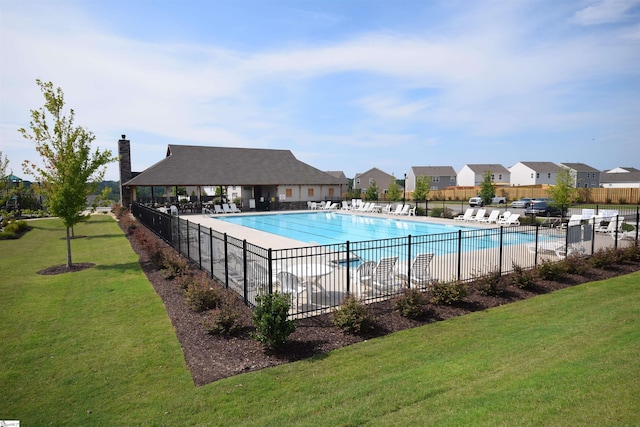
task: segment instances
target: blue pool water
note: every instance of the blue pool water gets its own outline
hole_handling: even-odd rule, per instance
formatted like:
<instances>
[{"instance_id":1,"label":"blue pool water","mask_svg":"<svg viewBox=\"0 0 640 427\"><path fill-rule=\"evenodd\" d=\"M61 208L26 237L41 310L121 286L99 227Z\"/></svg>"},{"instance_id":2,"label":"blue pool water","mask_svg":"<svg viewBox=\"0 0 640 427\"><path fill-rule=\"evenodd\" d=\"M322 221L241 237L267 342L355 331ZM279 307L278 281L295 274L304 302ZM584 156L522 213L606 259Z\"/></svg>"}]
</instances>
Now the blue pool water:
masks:
<instances>
[{"instance_id":1,"label":"blue pool water","mask_svg":"<svg viewBox=\"0 0 640 427\"><path fill-rule=\"evenodd\" d=\"M451 225L444 225L365 216L348 215L332 212L326 213L314 212L312 213L280 214L273 214L242 216L217 216L216 219L309 243L314 242L322 245L374 240L403 237L410 235L415 236L455 232L459 230L472 230L476 228Z\"/></svg>"}]
</instances>

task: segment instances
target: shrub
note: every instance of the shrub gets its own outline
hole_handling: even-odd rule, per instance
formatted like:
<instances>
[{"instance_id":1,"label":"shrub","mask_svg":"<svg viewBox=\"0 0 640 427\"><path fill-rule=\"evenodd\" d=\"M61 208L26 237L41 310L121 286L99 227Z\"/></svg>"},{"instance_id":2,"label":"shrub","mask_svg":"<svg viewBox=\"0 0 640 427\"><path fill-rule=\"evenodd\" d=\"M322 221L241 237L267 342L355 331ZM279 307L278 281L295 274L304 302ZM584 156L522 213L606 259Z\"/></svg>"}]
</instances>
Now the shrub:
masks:
<instances>
[{"instance_id":1,"label":"shrub","mask_svg":"<svg viewBox=\"0 0 640 427\"><path fill-rule=\"evenodd\" d=\"M625 260L632 261L640 261L640 245L636 244L633 245L625 248L621 250L622 254L622 258Z\"/></svg>"},{"instance_id":2,"label":"shrub","mask_svg":"<svg viewBox=\"0 0 640 427\"><path fill-rule=\"evenodd\" d=\"M234 335L243 328L243 311L236 297L229 292L225 292L220 306L210 311L203 322L203 326L206 332L213 335L222 335L227 336Z\"/></svg>"},{"instance_id":3,"label":"shrub","mask_svg":"<svg viewBox=\"0 0 640 427\"><path fill-rule=\"evenodd\" d=\"M619 261L619 256L614 248L608 248L606 249L602 249L597 251L589 258L588 263L592 266L596 268L602 269L611 268L615 266Z\"/></svg>"},{"instance_id":4,"label":"shrub","mask_svg":"<svg viewBox=\"0 0 640 427\"><path fill-rule=\"evenodd\" d=\"M296 325L294 321L288 319L288 314L290 307L289 295L276 292L272 294L257 295L256 300L257 305L253 313L253 320L256 328L256 332L251 334L254 339L273 348L279 347L283 345L287 342L289 335L295 331Z\"/></svg>"},{"instance_id":5,"label":"shrub","mask_svg":"<svg viewBox=\"0 0 640 427\"><path fill-rule=\"evenodd\" d=\"M162 261L162 267L161 267L164 271L164 276L168 279L172 279L181 275L186 274L189 270L189 264L187 260L181 256L177 254L171 249L168 248L162 251L163 260Z\"/></svg>"},{"instance_id":6,"label":"shrub","mask_svg":"<svg viewBox=\"0 0 640 427\"><path fill-rule=\"evenodd\" d=\"M478 290L485 295L496 296L502 294L506 289L506 285L502 279L499 271L493 271L485 275L475 278Z\"/></svg>"},{"instance_id":7,"label":"shrub","mask_svg":"<svg viewBox=\"0 0 640 427\"><path fill-rule=\"evenodd\" d=\"M588 265L585 259L577 255L568 255L562 262L564 266L565 271L569 274L576 274L584 276L588 270Z\"/></svg>"},{"instance_id":8,"label":"shrub","mask_svg":"<svg viewBox=\"0 0 640 427\"><path fill-rule=\"evenodd\" d=\"M536 275L534 270L529 269L525 269L514 262L513 267L512 281L513 285L521 289L530 289L535 286L536 280Z\"/></svg>"},{"instance_id":9,"label":"shrub","mask_svg":"<svg viewBox=\"0 0 640 427\"><path fill-rule=\"evenodd\" d=\"M555 262L548 260L544 260L536 267L537 275L543 280L558 281L563 279L565 275L565 271L564 264L560 262Z\"/></svg>"},{"instance_id":10,"label":"shrub","mask_svg":"<svg viewBox=\"0 0 640 427\"><path fill-rule=\"evenodd\" d=\"M333 324L348 333L359 334L374 328L374 319L366 305L362 303L359 299L352 295L348 295L343 301L338 309L335 310L332 315L332 320Z\"/></svg>"},{"instance_id":11,"label":"shrub","mask_svg":"<svg viewBox=\"0 0 640 427\"><path fill-rule=\"evenodd\" d=\"M467 285L460 281L442 282L434 281L432 284L432 296L430 301L435 304L441 304L450 305L459 301L467 295Z\"/></svg>"},{"instance_id":12,"label":"shrub","mask_svg":"<svg viewBox=\"0 0 640 427\"><path fill-rule=\"evenodd\" d=\"M221 304L223 297L223 289L217 286L211 286L211 285L205 275L194 280L193 282L189 284L185 292L185 300L190 309L196 312L201 312L216 308Z\"/></svg>"},{"instance_id":13,"label":"shrub","mask_svg":"<svg viewBox=\"0 0 640 427\"><path fill-rule=\"evenodd\" d=\"M394 300L394 309L399 312L402 316L413 319L421 317L426 312L426 305L428 301L426 295L422 292L415 288L411 288L404 291L403 295Z\"/></svg>"}]
</instances>

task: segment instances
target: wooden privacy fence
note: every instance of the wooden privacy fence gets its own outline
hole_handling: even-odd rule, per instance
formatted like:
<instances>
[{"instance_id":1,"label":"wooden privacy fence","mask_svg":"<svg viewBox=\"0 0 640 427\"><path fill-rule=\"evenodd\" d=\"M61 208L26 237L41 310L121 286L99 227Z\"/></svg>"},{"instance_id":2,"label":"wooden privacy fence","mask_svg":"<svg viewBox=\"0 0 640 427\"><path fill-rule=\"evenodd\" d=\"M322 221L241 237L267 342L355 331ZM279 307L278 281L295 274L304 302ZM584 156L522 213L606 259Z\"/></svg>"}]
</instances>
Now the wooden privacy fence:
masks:
<instances>
[{"instance_id":1,"label":"wooden privacy fence","mask_svg":"<svg viewBox=\"0 0 640 427\"><path fill-rule=\"evenodd\" d=\"M640 204L640 188L577 188L579 198L578 202L585 203L610 204ZM544 198L549 197L548 186L521 186L517 187L497 187L495 196L506 197L508 202L522 198ZM460 187L440 190L432 190L429 195L429 200L438 200L453 201L466 200L477 195L480 191L480 187ZM414 195L407 193L407 199L412 200Z\"/></svg>"}]
</instances>

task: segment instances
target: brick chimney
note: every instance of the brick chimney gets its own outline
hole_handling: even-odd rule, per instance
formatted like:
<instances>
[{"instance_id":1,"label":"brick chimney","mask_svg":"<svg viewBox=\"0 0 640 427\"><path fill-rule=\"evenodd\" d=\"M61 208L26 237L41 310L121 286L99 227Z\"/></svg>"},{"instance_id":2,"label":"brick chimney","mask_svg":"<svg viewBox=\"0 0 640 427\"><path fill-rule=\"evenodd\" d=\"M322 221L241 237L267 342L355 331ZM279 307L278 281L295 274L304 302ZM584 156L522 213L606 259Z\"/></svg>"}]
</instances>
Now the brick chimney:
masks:
<instances>
[{"instance_id":1,"label":"brick chimney","mask_svg":"<svg viewBox=\"0 0 640 427\"><path fill-rule=\"evenodd\" d=\"M123 207L128 208L132 202L132 190L128 187L123 187L123 183L125 183L132 178L131 162L130 147L130 141L126 139L126 135L123 134L118 142L119 161L120 171L120 193L121 197L120 202Z\"/></svg>"}]
</instances>

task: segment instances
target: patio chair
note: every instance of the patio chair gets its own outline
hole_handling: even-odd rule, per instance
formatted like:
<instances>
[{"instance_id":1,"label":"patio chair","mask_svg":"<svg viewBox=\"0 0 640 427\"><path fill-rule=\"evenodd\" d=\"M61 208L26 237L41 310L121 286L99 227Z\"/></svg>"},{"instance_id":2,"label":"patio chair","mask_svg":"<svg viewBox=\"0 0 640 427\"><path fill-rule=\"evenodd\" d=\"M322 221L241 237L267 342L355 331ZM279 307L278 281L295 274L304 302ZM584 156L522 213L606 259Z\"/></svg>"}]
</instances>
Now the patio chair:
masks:
<instances>
[{"instance_id":1,"label":"patio chair","mask_svg":"<svg viewBox=\"0 0 640 427\"><path fill-rule=\"evenodd\" d=\"M224 214L224 211L221 206L216 204L215 206L214 204L214 210L216 214Z\"/></svg>"},{"instance_id":2,"label":"patio chair","mask_svg":"<svg viewBox=\"0 0 640 427\"><path fill-rule=\"evenodd\" d=\"M404 207L404 205L402 204L400 204L396 206L396 210L389 213L392 215L400 215Z\"/></svg>"},{"instance_id":3,"label":"patio chair","mask_svg":"<svg viewBox=\"0 0 640 427\"><path fill-rule=\"evenodd\" d=\"M486 209L480 208L482 209L479 209L475 216L468 220L469 221L473 221L480 222L485 217Z\"/></svg>"},{"instance_id":4,"label":"patio chair","mask_svg":"<svg viewBox=\"0 0 640 427\"><path fill-rule=\"evenodd\" d=\"M402 286L402 282L397 277L395 273L395 268L398 257L395 256L391 257L385 257L380 259L376 265L373 271L369 281L365 284L379 294L387 295L395 293Z\"/></svg>"},{"instance_id":5,"label":"patio chair","mask_svg":"<svg viewBox=\"0 0 640 427\"><path fill-rule=\"evenodd\" d=\"M500 211L498 210L492 210L492 211L488 217L484 217L480 219L480 222L491 223L496 223L500 214Z\"/></svg>"},{"instance_id":6,"label":"patio chair","mask_svg":"<svg viewBox=\"0 0 640 427\"><path fill-rule=\"evenodd\" d=\"M234 203L230 203L232 204L229 204L230 209L232 213L241 213L241 210L238 209L236 204Z\"/></svg>"},{"instance_id":7,"label":"patio chair","mask_svg":"<svg viewBox=\"0 0 640 427\"><path fill-rule=\"evenodd\" d=\"M295 310L299 305L299 300L300 294L303 294L307 288L301 283L303 283L297 276L292 273L284 271L280 271L282 272L277 273L277 282L279 285L282 293L291 295L291 296L296 298L296 303Z\"/></svg>"},{"instance_id":8,"label":"patio chair","mask_svg":"<svg viewBox=\"0 0 640 427\"><path fill-rule=\"evenodd\" d=\"M615 232L617 227L619 232L625 217L619 216L617 217L609 218L607 225L603 225L602 222L608 221L604 216L602 221L599 227L594 230L597 232L606 233L611 234Z\"/></svg>"},{"instance_id":9,"label":"patio chair","mask_svg":"<svg viewBox=\"0 0 640 427\"><path fill-rule=\"evenodd\" d=\"M496 220L496 224L505 224L508 219L512 214L510 211L505 211L499 217L497 221Z\"/></svg>"},{"instance_id":10,"label":"patio chair","mask_svg":"<svg viewBox=\"0 0 640 427\"><path fill-rule=\"evenodd\" d=\"M411 263L411 269L410 273L411 277L410 284L416 286L423 288L427 286L431 281L430 264L434 257L434 253L422 253L417 255ZM397 270L397 276L407 282L407 263L405 262L399 264Z\"/></svg>"},{"instance_id":11,"label":"patio chair","mask_svg":"<svg viewBox=\"0 0 640 427\"><path fill-rule=\"evenodd\" d=\"M520 221L519 220L520 214L512 214L507 217L503 223L501 223L499 224L509 226L514 225L520 225Z\"/></svg>"},{"instance_id":12,"label":"patio chair","mask_svg":"<svg viewBox=\"0 0 640 427\"><path fill-rule=\"evenodd\" d=\"M173 205L170 206L170 211L171 215L176 216L180 215L179 214L179 212L177 206Z\"/></svg>"},{"instance_id":13,"label":"patio chair","mask_svg":"<svg viewBox=\"0 0 640 427\"><path fill-rule=\"evenodd\" d=\"M453 219L460 221L466 221L472 218L473 216L474 209L473 208L469 208L465 211L464 215L459 215Z\"/></svg>"},{"instance_id":14,"label":"patio chair","mask_svg":"<svg viewBox=\"0 0 640 427\"><path fill-rule=\"evenodd\" d=\"M222 203L223 212L226 213L233 213L233 212L229 206L228 204L224 203L223 205Z\"/></svg>"},{"instance_id":15,"label":"patio chair","mask_svg":"<svg viewBox=\"0 0 640 427\"><path fill-rule=\"evenodd\" d=\"M570 218L568 222L569 223L564 223L559 227L565 229L569 227L580 225L582 220L583 219L581 214L572 214Z\"/></svg>"},{"instance_id":16,"label":"patio chair","mask_svg":"<svg viewBox=\"0 0 640 427\"><path fill-rule=\"evenodd\" d=\"M365 261L358 265L355 271L353 279L353 287L355 295L359 298L362 294L362 291L365 286L369 286L373 278L373 275L376 267L376 263L372 261Z\"/></svg>"}]
</instances>

